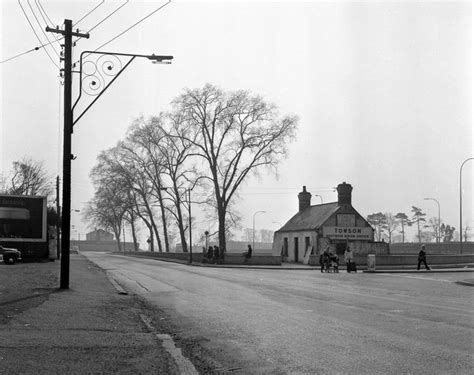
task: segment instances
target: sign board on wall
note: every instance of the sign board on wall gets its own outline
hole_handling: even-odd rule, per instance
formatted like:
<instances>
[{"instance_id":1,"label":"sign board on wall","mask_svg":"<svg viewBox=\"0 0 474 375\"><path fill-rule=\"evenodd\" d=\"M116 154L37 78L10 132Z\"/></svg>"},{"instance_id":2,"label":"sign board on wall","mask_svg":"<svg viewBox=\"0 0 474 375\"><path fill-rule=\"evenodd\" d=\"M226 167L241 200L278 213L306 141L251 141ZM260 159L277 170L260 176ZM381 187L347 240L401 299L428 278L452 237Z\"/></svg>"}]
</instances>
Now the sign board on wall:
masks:
<instances>
[{"instance_id":1,"label":"sign board on wall","mask_svg":"<svg viewBox=\"0 0 474 375\"><path fill-rule=\"evenodd\" d=\"M329 226L327 227L323 227L323 236L333 239L363 240L373 240L373 233L372 228L368 227L339 227Z\"/></svg>"},{"instance_id":2,"label":"sign board on wall","mask_svg":"<svg viewBox=\"0 0 474 375\"><path fill-rule=\"evenodd\" d=\"M46 197L19 196L11 195L0 195L0 240L12 242L21 242L26 240L30 242L35 242L46 241L47 229L46 221L47 217Z\"/></svg>"}]
</instances>

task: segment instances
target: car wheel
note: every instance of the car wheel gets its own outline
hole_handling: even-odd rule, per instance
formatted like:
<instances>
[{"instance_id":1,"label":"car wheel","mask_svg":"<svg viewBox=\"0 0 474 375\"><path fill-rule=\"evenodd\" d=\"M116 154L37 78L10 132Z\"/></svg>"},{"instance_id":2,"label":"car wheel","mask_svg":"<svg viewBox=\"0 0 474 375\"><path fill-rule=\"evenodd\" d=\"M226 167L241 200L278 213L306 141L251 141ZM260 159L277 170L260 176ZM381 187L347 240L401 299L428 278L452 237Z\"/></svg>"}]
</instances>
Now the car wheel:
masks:
<instances>
[{"instance_id":1,"label":"car wheel","mask_svg":"<svg viewBox=\"0 0 474 375\"><path fill-rule=\"evenodd\" d=\"M16 260L14 256L6 256L4 261L5 261L6 264L10 264L10 265L14 264Z\"/></svg>"}]
</instances>

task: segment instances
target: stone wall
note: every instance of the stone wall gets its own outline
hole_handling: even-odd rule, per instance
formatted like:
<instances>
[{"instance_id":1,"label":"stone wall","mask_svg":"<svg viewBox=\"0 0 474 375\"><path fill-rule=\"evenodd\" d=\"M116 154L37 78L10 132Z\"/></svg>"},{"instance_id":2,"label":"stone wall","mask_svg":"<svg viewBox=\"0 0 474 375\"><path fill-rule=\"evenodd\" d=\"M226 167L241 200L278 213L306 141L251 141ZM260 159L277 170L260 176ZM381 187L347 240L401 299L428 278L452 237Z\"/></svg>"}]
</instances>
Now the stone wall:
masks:
<instances>
[{"instance_id":1,"label":"stone wall","mask_svg":"<svg viewBox=\"0 0 474 375\"><path fill-rule=\"evenodd\" d=\"M441 243L425 243L426 250L427 254L454 254L460 254L460 242L443 242ZM390 245L390 254L418 254L420 247L420 243L395 243ZM463 254L474 254L474 242L463 242Z\"/></svg>"}]
</instances>

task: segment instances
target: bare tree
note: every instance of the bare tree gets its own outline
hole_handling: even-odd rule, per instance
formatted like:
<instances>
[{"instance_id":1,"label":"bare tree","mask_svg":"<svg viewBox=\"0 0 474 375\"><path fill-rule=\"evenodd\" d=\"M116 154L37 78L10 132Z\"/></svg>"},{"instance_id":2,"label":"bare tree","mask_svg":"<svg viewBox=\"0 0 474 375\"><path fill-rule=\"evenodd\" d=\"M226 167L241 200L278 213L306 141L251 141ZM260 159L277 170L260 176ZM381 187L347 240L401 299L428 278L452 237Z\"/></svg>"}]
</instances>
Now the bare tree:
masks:
<instances>
[{"instance_id":1,"label":"bare tree","mask_svg":"<svg viewBox=\"0 0 474 375\"><path fill-rule=\"evenodd\" d=\"M24 158L19 161L12 162L12 170L9 176L2 176L3 188L8 194L21 195L41 195L48 196L52 191L51 178L48 174L44 166L42 161L36 161L30 158Z\"/></svg>"},{"instance_id":2,"label":"bare tree","mask_svg":"<svg viewBox=\"0 0 474 375\"><path fill-rule=\"evenodd\" d=\"M371 214L367 216L367 220L370 224L374 226L375 230L375 234L377 241L381 241L382 239L382 235L384 231L386 228L386 219L385 215L381 212Z\"/></svg>"},{"instance_id":3,"label":"bare tree","mask_svg":"<svg viewBox=\"0 0 474 375\"><path fill-rule=\"evenodd\" d=\"M411 226L412 224L410 220L406 214L400 212L395 215L395 219L397 219L401 225L402 229L400 232L402 233L402 243L406 242L405 241L405 226Z\"/></svg>"},{"instance_id":4,"label":"bare tree","mask_svg":"<svg viewBox=\"0 0 474 375\"><path fill-rule=\"evenodd\" d=\"M118 251L122 251L120 239L123 222L123 216L127 208L124 201L124 196L118 193L120 190L116 189L116 186L110 185L108 186L100 186L96 191L93 199L90 200L87 204L83 216L91 222L93 226L109 231L109 230L113 231L117 243Z\"/></svg>"},{"instance_id":5,"label":"bare tree","mask_svg":"<svg viewBox=\"0 0 474 375\"><path fill-rule=\"evenodd\" d=\"M218 218L219 234L219 247L226 249L226 219L229 205L236 195L241 184L252 172L256 174L263 166L275 171L279 161L287 154L287 145L294 138L297 126L297 116L288 116L280 117L275 106L264 101L261 97L251 95L248 91L225 92L208 83L203 89L187 90L173 102L171 116L177 119L180 127L187 129L187 134L183 132L177 135L193 146L193 155L201 157L204 162L203 176L212 184L212 199L214 200Z\"/></svg>"},{"instance_id":6,"label":"bare tree","mask_svg":"<svg viewBox=\"0 0 474 375\"><path fill-rule=\"evenodd\" d=\"M388 242L392 244L392 235L395 230L396 230L398 226L398 222L396 218L390 213L386 213L384 214L385 218L384 228L387 232L388 236Z\"/></svg>"},{"instance_id":7,"label":"bare tree","mask_svg":"<svg viewBox=\"0 0 474 375\"><path fill-rule=\"evenodd\" d=\"M417 225L417 237L419 242L423 241L422 240L422 223L426 222L426 219L423 217L426 216L426 213L423 213L422 209L412 206L412 209L413 215L411 219L412 223L416 223Z\"/></svg>"}]
</instances>

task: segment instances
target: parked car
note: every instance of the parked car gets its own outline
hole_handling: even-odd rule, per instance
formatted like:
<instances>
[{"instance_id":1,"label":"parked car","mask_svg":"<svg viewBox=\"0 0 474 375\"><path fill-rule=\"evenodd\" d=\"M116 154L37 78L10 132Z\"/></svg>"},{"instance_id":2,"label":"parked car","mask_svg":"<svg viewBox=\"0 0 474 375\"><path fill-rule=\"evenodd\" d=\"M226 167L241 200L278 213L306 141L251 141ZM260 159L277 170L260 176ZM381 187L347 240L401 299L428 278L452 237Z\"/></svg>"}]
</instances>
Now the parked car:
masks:
<instances>
[{"instance_id":1,"label":"parked car","mask_svg":"<svg viewBox=\"0 0 474 375\"><path fill-rule=\"evenodd\" d=\"M5 264L13 264L17 261L22 260L21 256L21 252L19 250L12 248L7 248L0 245L0 255L2 258Z\"/></svg>"}]
</instances>

